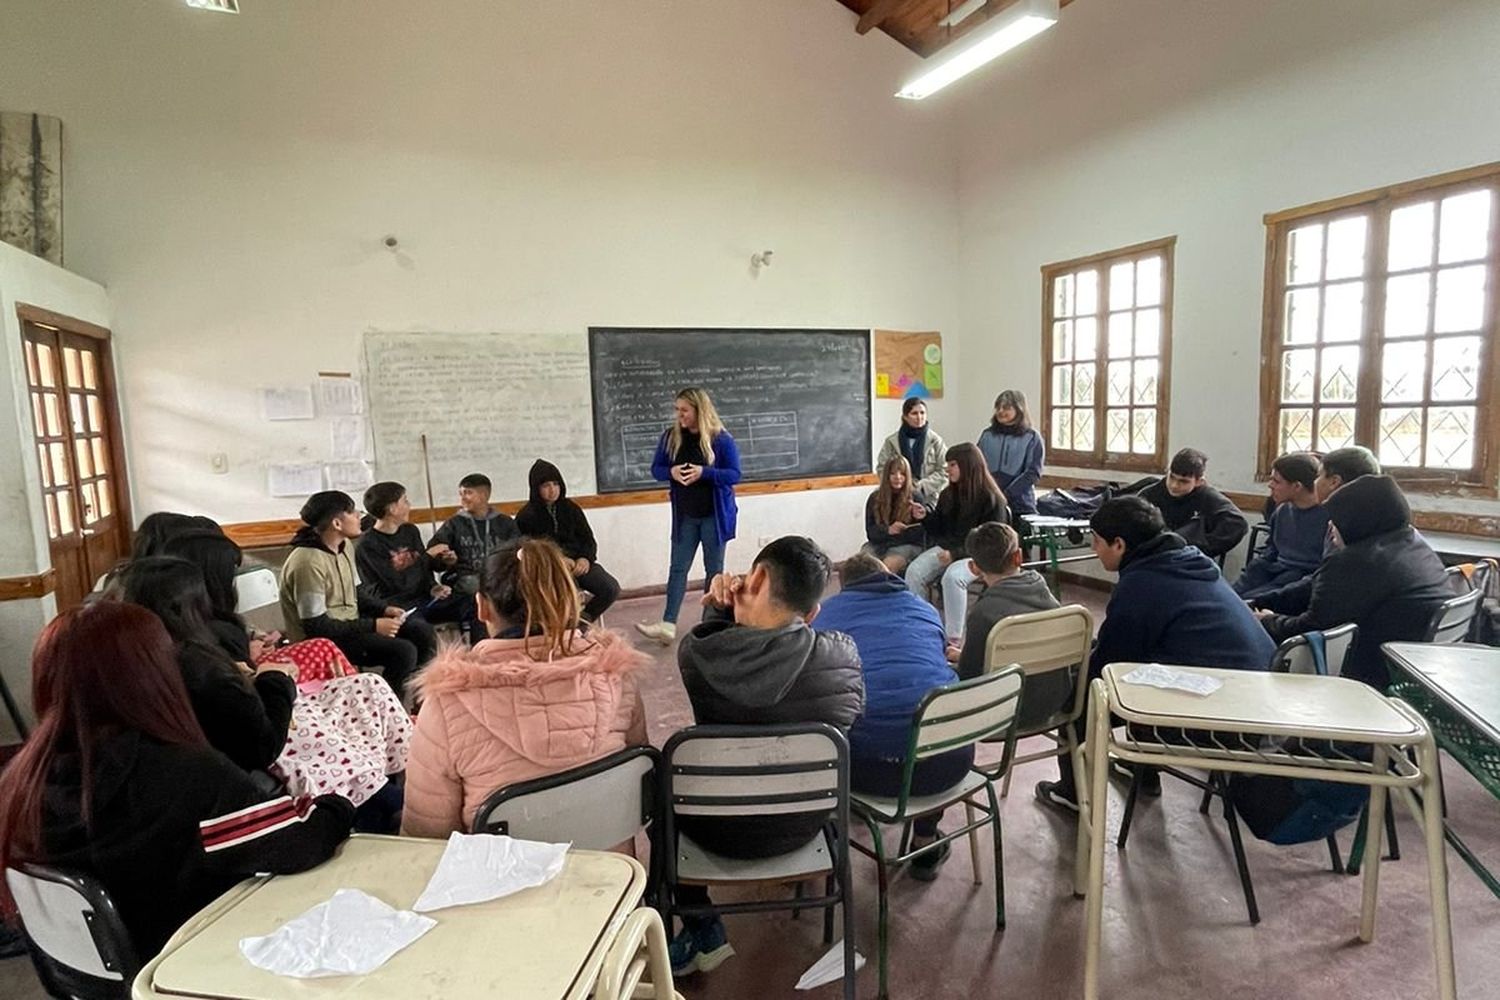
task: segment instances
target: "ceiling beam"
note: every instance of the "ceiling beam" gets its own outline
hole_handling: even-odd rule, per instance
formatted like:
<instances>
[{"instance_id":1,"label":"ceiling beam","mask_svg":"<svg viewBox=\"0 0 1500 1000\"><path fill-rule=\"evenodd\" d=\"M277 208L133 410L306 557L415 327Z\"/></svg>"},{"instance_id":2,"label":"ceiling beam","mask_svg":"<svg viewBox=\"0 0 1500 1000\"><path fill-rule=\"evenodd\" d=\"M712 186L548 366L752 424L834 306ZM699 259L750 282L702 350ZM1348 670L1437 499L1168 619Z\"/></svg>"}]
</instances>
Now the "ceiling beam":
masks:
<instances>
[{"instance_id":1,"label":"ceiling beam","mask_svg":"<svg viewBox=\"0 0 1500 1000\"><path fill-rule=\"evenodd\" d=\"M859 17L856 27L857 34L863 35L880 26L889 19L903 15L911 8L919 5L925 0L876 0L869 9Z\"/></svg>"}]
</instances>

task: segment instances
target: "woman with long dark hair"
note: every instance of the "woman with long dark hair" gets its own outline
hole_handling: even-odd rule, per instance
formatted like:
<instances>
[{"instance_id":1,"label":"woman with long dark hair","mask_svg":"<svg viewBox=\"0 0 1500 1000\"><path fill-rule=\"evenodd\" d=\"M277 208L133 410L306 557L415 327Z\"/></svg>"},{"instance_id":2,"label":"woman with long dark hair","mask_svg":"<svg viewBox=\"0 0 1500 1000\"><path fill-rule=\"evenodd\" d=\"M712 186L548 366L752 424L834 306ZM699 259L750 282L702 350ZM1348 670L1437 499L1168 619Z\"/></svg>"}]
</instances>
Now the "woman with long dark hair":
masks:
<instances>
[{"instance_id":1,"label":"woman with long dark hair","mask_svg":"<svg viewBox=\"0 0 1500 1000\"><path fill-rule=\"evenodd\" d=\"M943 616L949 644L956 647L962 644L967 608L967 588L975 579L965 547L969 532L978 525L994 521L1008 522L1006 499L986 467L982 454L974 444L963 443L949 448L945 455L945 470L949 483L940 496L935 507L921 518L930 547L912 561L906 572L907 587L920 597L927 598L929 587L940 578L942 582Z\"/></svg>"},{"instance_id":2,"label":"woman with long dark hair","mask_svg":"<svg viewBox=\"0 0 1500 1000\"><path fill-rule=\"evenodd\" d=\"M659 440L651 468L654 479L668 482L671 513L671 553L665 606L661 622L635 624L638 632L667 646L676 638L676 621L686 590L688 574L701 543L706 581L710 581L723 570L725 548L735 534L737 515L734 487L741 479L739 453L736 443L723 424L706 390L691 386L678 392L674 405L674 419Z\"/></svg>"},{"instance_id":3,"label":"woman with long dark hair","mask_svg":"<svg viewBox=\"0 0 1500 1000\"><path fill-rule=\"evenodd\" d=\"M327 859L349 832L354 807L337 796L323 796L303 810L288 795L266 799L239 767L210 747L189 700L171 638L160 620L144 608L112 601L96 601L68 609L42 629L32 656L33 700L38 726L0 777L0 869L24 861L82 870L103 882L142 957L153 955L186 920L241 879L260 872L287 874L305 870ZM0 881L0 901L11 903Z\"/></svg>"},{"instance_id":4,"label":"woman with long dark hair","mask_svg":"<svg viewBox=\"0 0 1500 1000\"><path fill-rule=\"evenodd\" d=\"M223 651L236 662L259 668L278 661L297 665L298 697L291 710L295 724L270 771L297 795L340 794L359 806L378 797L370 810L361 810L360 830L367 820L379 831L391 829L402 800L399 791L388 778L405 770L412 729L410 718L393 691L378 675L357 673L329 639L314 638L278 649L256 645L236 611L234 571L240 560L239 547L222 534L188 533L169 541L167 551L197 565L203 574L213 616L211 626ZM336 674L301 672L303 662L316 666L334 660L343 665Z\"/></svg>"},{"instance_id":5,"label":"woman with long dark hair","mask_svg":"<svg viewBox=\"0 0 1500 1000\"><path fill-rule=\"evenodd\" d=\"M897 456L905 457L909 464L914 494L923 504L932 505L946 485L943 456L946 450L944 439L929 427L926 402L921 397L909 397L902 402L902 425L885 440L877 457L876 468L884 469L890 459Z\"/></svg>"},{"instance_id":6,"label":"woman with long dark hair","mask_svg":"<svg viewBox=\"0 0 1500 1000\"><path fill-rule=\"evenodd\" d=\"M1025 395L1020 390L1006 389L996 397L992 422L979 435L977 445L984 456L987 468L1004 494L1011 510L1020 514L1036 514L1035 485L1042 473L1045 460L1045 445L1040 433L1033 428Z\"/></svg>"},{"instance_id":7,"label":"woman with long dark hair","mask_svg":"<svg viewBox=\"0 0 1500 1000\"><path fill-rule=\"evenodd\" d=\"M880 560L891 573L902 574L913 559L925 549L925 532L914 516L915 502L909 462L900 455L895 455L882 466L880 484L867 501L865 515L867 542L860 550Z\"/></svg>"}]
</instances>

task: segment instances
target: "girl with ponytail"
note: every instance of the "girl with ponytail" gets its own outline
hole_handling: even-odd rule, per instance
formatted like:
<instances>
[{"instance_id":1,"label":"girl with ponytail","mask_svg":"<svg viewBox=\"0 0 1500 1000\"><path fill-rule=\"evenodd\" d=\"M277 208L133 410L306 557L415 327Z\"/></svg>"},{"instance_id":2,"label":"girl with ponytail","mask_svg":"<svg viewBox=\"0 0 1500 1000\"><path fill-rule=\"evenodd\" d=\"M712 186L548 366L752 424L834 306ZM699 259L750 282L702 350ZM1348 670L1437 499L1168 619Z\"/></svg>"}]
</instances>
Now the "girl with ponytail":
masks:
<instances>
[{"instance_id":1,"label":"girl with ponytail","mask_svg":"<svg viewBox=\"0 0 1500 1000\"><path fill-rule=\"evenodd\" d=\"M443 650L412 682L422 702L408 762L403 834L438 838L469 829L479 804L498 788L572 768L647 740L642 705L634 674L648 659L616 633L584 624L570 564L556 543L543 537L508 542L487 559L481 575L477 612L490 637L469 649Z\"/></svg>"}]
</instances>

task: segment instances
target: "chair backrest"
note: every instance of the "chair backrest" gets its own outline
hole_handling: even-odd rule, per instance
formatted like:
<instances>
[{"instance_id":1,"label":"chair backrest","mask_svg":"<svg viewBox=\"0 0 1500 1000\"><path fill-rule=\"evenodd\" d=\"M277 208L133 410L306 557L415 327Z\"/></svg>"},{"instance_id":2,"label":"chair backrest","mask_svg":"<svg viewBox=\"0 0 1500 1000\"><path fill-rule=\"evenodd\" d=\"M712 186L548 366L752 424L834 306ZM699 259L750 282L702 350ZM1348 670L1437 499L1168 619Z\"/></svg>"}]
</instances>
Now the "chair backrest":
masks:
<instances>
[{"instance_id":1,"label":"chair backrest","mask_svg":"<svg viewBox=\"0 0 1500 1000\"><path fill-rule=\"evenodd\" d=\"M234 582L237 599L236 612L241 615L270 605L279 605L280 597L279 581L276 572L268 567L259 566L237 573Z\"/></svg>"},{"instance_id":2,"label":"chair backrest","mask_svg":"<svg viewBox=\"0 0 1500 1000\"><path fill-rule=\"evenodd\" d=\"M505 834L523 839L553 842L570 842L581 849L606 850L633 838L638 832L652 824L656 814L659 753L651 746L638 746L625 749L585 765L545 777L507 786L490 795L477 809L471 829L475 833Z\"/></svg>"},{"instance_id":3,"label":"chair backrest","mask_svg":"<svg viewBox=\"0 0 1500 1000\"><path fill-rule=\"evenodd\" d=\"M1467 636L1484 595L1481 589L1473 589L1466 593L1446 600L1434 611L1425 641L1442 644L1461 642Z\"/></svg>"},{"instance_id":4,"label":"chair backrest","mask_svg":"<svg viewBox=\"0 0 1500 1000\"><path fill-rule=\"evenodd\" d=\"M139 967L129 935L112 901L101 885L89 876L45 866L21 863L5 870L6 883L16 904L39 977L50 995L90 1000L126 997Z\"/></svg>"},{"instance_id":5,"label":"chair backrest","mask_svg":"<svg viewBox=\"0 0 1500 1000\"><path fill-rule=\"evenodd\" d=\"M1269 544L1271 532L1269 523L1263 521L1252 526L1249 532L1246 559L1247 563L1262 554Z\"/></svg>"},{"instance_id":6,"label":"chair backrest","mask_svg":"<svg viewBox=\"0 0 1500 1000\"><path fill-rule=\"evenodd\" d=\"M678 815L735 816L828 812L848 803L848 744L842 733L828 724L810 723L781 726L695 726L679 731L668 740L662 752L668 809Z\"/></svg>"},{"instance_id":7,"label":"chair backrest","mask_svg":"<svg viewBox=\"0 0 1500 1000\"><path fill-rule=\"evenodd\" d=\"M1088 608L1074 604L1045 611L1009 616L993 626L986 643L985 671L995 671L1017 664L1026 676L1027 693L1017 724L1018 736L1025 736L1054 729L1079 717L1086 703L1087 665L1095 627ZM1046 680L1038 675L1064 672Z\"/></svg>"},{"instance_id":8,"label":"chair backrest","mask_svg":"<svg viewBox=\"0 0 1500 1000\"><path fill-rule=\"evenodd\" d=\"M1330 676L1341 676L1346 659L1358 633L1357 625L1350 623L1313 633L1293 636L1282 642L1273 655L1269 668L1273 672L1284 672L1298 674L1314 674L1325 673ZM1310 635L1321 636L1323 647L1323 669L1319 669L1317 658Z\"/></svg>"},{"instance_id":9,"label":"chair backrest","mask_svg":"<svg viewBox=\"0 0 1500 1000\"><path fill-rule=\"evenodd\" d=\"M1462 595L1474 589L1486 593L1491 573L1495 570L1495 561L1491 559L1484 559L1471 563L1458 564L1446 567L1445 574L1456 595Z\"/></svg>"},{"instance_id":10,"label":"chair backrest","mask_svg":"<svg viewBox=\"0 0 1500 1000\"><path fill-rule=\"evenodd\" d=\"M1001 670L933 689L924 696L913 717L909 756L912 762L1012 733L1019 709L1024 673L1020 667L1013 664Z\"/></svg>"}]
</instances>

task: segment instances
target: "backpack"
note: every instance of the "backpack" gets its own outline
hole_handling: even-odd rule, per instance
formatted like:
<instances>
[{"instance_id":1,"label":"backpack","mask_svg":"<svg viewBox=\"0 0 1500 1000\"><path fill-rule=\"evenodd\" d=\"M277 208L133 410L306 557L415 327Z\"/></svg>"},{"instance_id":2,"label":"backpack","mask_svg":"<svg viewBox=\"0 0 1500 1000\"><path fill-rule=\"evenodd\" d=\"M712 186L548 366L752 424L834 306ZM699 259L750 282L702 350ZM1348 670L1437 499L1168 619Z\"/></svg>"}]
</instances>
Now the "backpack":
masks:
<instances>
[{"instance_id":1,"label":"backpack","mask_svg":"<svg viewBox=\"0 0 1500 1000\"><path fill-rule=\"evenodd\" d=\"M1229 797L1235 809L1255 836L1272 844L1287 845L1320 841L1358 819L1368 800L1369 788L1363 785L1265 775L1233 774L1229 783ZM1322 632L1306 634L1317 674L1327 676L1326 650ZM1340 753L1369 760L1369 747L1340 746Z\"/></svg>"}]
</instances>

